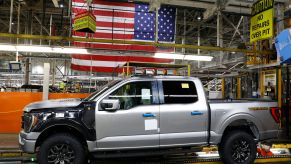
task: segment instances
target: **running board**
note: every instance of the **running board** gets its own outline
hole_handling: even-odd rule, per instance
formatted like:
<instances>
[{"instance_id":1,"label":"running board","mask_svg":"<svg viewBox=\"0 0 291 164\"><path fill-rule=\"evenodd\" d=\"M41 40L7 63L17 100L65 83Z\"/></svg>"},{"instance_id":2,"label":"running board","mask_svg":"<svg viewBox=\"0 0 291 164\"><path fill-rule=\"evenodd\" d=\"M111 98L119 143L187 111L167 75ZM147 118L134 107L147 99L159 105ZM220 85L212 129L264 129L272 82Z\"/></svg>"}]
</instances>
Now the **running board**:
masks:
<instances>
[{"instance_id":1,"label":"running board","mask_svg":"<svg viewBox=\"0 0 291 164\"><path fill-rule=\"evenodd\" d=\"M202 150L204 148L200 147L193 147L189 148L169 149L151 150L140 150L122 151L117 151L101 152L95 153L97 152L90 154L95 158L111 158L130 157L135 157L152 156L167 155L174 154L185 153L198 152Z\"/></svg>"}]
</instances>

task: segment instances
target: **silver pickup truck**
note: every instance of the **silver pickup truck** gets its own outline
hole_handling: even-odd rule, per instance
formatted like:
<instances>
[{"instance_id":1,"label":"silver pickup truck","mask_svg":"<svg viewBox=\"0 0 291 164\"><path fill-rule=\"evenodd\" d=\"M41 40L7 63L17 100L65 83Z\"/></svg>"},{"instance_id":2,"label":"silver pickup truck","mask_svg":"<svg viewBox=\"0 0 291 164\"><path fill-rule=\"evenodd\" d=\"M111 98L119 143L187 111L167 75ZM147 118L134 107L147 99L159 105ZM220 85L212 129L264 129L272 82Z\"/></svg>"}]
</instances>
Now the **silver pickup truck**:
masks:
<instances>
[{"instance_id":1,"label":"silver pickup truck","mask_svg":"<svg viewBox=\"0 0 291 164\"><path fill-rule=\"evenodd\" d=\"M278 133L279 112L277 107L277 103L272 101L220 100L208 101L201 82L198 78L169 76L158 76L156 77L132 77L127 79L114 81L110 83L103 88L84 99L70 99L43 101L30 104L25 107L22 120L22 130L19 135L19 142L24 152L31 153L37 153L38 162L42 164L51 163L71 163L78 164L85 163L86 159L93 156L98 158L132 156L155 155L194 151L203 146L217 145L222 161L229 164L242 163L252 163L256 156L256 143L260 141L275 138Z\"/></svg>"}]
</instances>

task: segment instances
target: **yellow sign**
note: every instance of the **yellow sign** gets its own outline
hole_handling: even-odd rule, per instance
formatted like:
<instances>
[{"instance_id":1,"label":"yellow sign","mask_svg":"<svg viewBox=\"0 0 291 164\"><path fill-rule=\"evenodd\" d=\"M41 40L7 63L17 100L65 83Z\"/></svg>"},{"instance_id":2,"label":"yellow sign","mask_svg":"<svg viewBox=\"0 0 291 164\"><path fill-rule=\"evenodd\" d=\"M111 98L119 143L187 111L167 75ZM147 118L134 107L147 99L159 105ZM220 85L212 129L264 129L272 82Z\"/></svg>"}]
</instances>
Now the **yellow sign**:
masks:
<instances>
[{"instance_id":1,"label":"yellow sign","mask_svg":"<svg viewBox=\"0 0 291 164\"><path fill-rule=\"evenodd\" d=\"M274 0L258 0L252 7L252 13L250 31L250 42L254 42L260 40L266 39L272 37L273 37L273 8Z\"/></svg>"},{"instance_id":2,"label":"yellow sign","mask_svg":"<svg viewBox=\"0 0 291 164\"><path fill-rule=\"evenodd\" d=\"M76 16L74 20L74 29L75 31L86 32L90 32L95 33L96 29L96 20L95 16L88 12L84 12L86 13L82 13Z\"/></svg>"}]
</instances>

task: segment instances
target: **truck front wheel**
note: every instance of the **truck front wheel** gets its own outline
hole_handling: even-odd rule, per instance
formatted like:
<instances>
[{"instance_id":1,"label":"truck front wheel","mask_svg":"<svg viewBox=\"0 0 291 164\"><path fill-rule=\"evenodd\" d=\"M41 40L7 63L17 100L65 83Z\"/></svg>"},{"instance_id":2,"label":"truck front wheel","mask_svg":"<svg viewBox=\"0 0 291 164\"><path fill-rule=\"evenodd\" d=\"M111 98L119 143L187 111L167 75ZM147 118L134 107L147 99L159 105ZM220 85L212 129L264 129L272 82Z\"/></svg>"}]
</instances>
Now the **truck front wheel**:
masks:
<instances>
[{"instance_id":1,"label":"truck front wheel","mask_svg":"<svg viewBox=\"0 0 291 164\"><path fill-rule=\"evenodd\" d=\"M223 137L222 141L219 146L219 153L222 161L227 164L252 164L254 161L256 157L256 144L253 137L249 134L244 131L240 131L236 130L229 133L225 136Z\"/></svg>"},{"instance_id":2,"label":"truck front wheel","mask_svg":"<svg viewBox=\"0 0 291 164\"><path fill-rule=\"evenodd\" d=\"M59 133L61 134L56 134L46 139L41 145L37 155L37 159L38 163L43 164L83 164L85 161L85 153L84 149L82 145L78 140L77 138L69 134L65 133Z\"/></svg>"}]
</instances>

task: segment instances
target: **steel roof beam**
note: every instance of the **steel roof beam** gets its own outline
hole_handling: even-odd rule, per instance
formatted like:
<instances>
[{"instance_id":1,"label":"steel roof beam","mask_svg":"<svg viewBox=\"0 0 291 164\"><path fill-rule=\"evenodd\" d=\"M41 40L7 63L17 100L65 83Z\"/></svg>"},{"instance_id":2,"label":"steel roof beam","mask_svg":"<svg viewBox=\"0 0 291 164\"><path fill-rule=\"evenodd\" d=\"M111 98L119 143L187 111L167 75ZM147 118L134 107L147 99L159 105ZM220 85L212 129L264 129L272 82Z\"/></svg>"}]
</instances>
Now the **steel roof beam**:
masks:
<instances>
[{"instance_id":1,"label":"steel roof beam","mask_svg":"<svg viewBox=\"0 0 291 164\"><path fill-rule=\"evenodd\" d=\"M188 7L197 8L201 8L210 10L217 7L215 3L217 1L211 2L203 2L199 1L181 0L160 0L161 3L164 4L178 6ZM238 6L226 6L223 11L230 12L245 14L250 14L251 12L251 8L249 7L242 6L236 7ZM150 0L133 0L136 1L149 3L152 1Z\"/></svg>"},{"instance_id":2,"label":"steel roof beam","mask_svg":"<svg viewBox=\"0 0 291 164\"><path fill-rule=\"evenodd\" d=\"M134 41L126 40L119 40L103 39L83 38L64 37L60 36L52 36L36 35L18 34L0 33L0 37L10 38L31 39L55 40L63 41L65 41L63 40L70 41L89 42L92 43L109 43L124 44L145 45L150 45L160 47L171 47L178 48L197 49L213 51L237 52L250 53L269 54L273 54L274 52L273 51L269 51L263 50L265 51L251 50L244 49L228 48L219 47L207 46L201 46L182 44L163 43L155 42Z\"/></svg>"}]
</instances>

